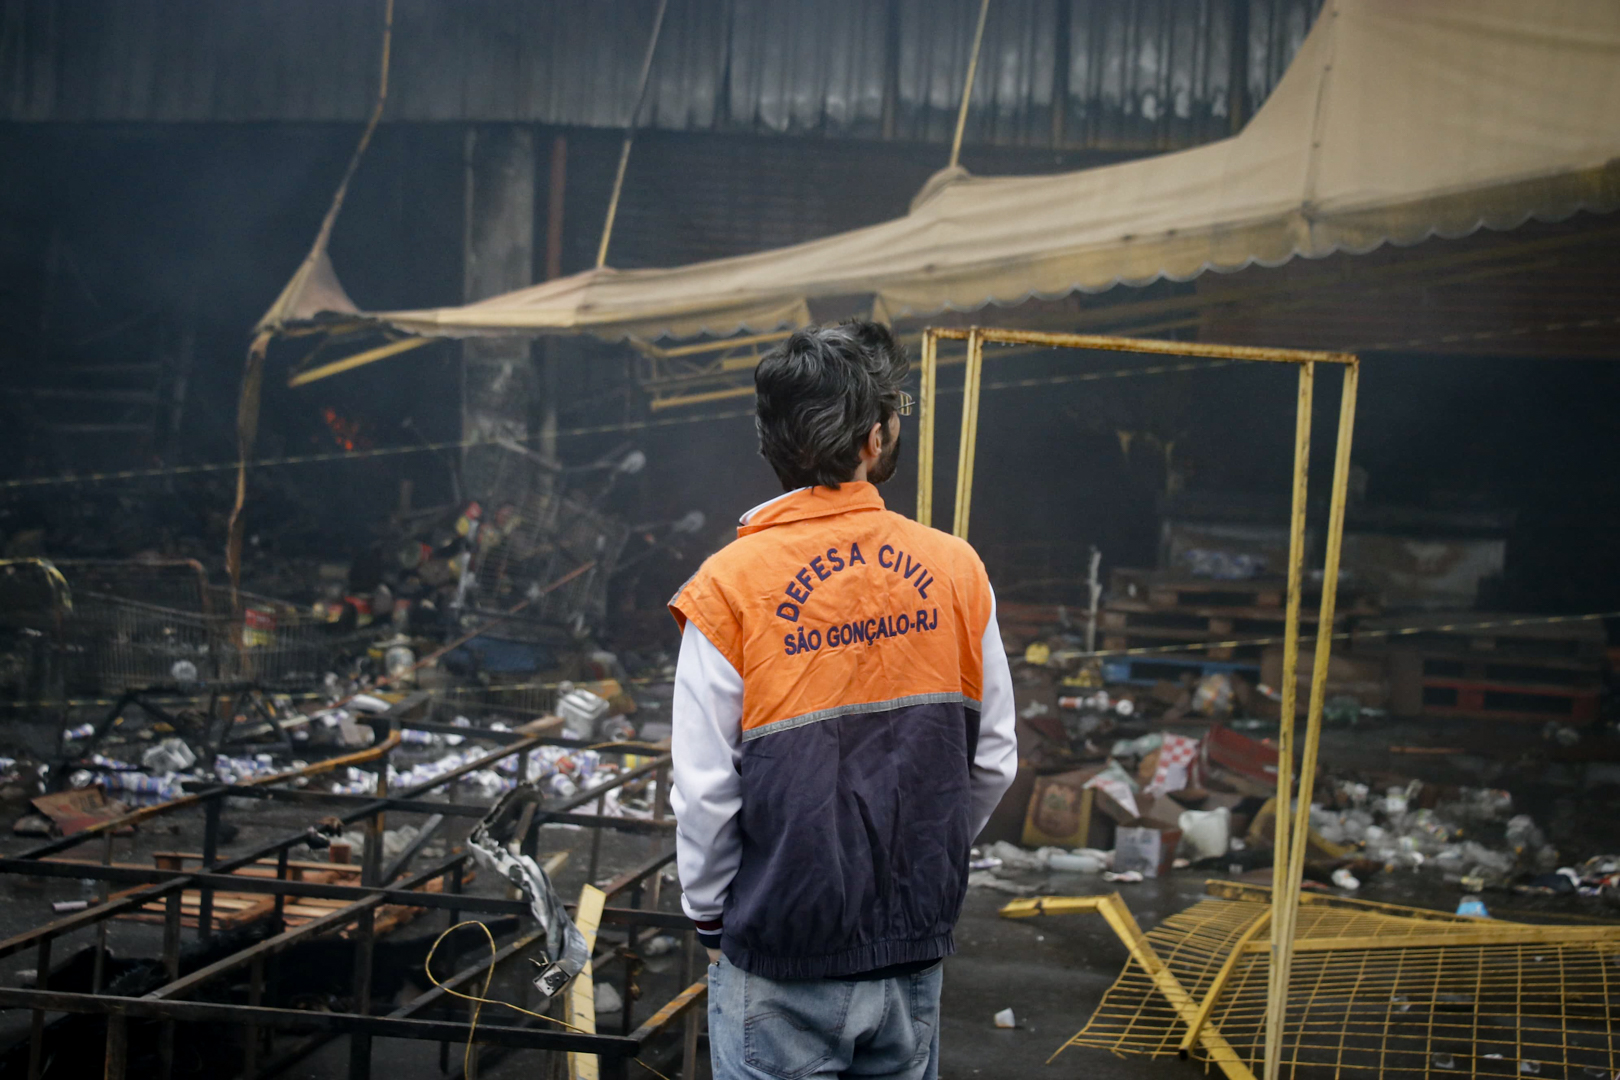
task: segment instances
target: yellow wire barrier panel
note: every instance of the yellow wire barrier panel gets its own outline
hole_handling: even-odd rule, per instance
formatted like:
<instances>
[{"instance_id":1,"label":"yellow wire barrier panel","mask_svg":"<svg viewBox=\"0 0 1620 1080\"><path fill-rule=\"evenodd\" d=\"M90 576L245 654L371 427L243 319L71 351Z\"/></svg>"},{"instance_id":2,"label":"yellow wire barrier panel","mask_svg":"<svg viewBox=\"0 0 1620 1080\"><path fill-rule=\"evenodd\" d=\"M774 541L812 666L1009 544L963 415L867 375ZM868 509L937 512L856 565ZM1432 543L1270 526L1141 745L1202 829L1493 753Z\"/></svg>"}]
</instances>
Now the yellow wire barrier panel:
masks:
<instances>
[{"instance_id":1,"label":"yellow wire barrier panel","mask_svg":"<svg viewBox=\"0 0 1620 1080\"><path fill-rule=\"evenodd\" d=\"M966 341L966 359L953 522L954 535L966 539L969 528L985 344L993 344L1195 357L1211 360L1292 364L1297 368L1297 395L1280 715L1278 791L1287 799L1294 791L1297 666L1313 397L1317 364L1339 365L1343 371L1318 630L1303 744L1300 753L1297 821L1282 813L1276 820L1273 906L1264 930L1269 936L1268 982L1263 1013L1266 1049L1261 1076L1266 1080L1277 1080L1282 1060L1295 927L1330 650L1359 372L1359 360L1352 354L970 326L966 329L928 328L923 332L918 477L918 522L932 523L934 434L937 412L938 341L945 339ZM1211 1058L1227 1068L1226 1051L1211 1050ZM1258 936L1262 929L1245 925L1238 933ZM1176 992L1161 976L1161 990L1172 997Z\"/></svg>"},{"instance_id":2,"label":"yellow wire barrier panel","mask_svg":"<svg viewBox=\"0 0 1620 1080\"><path fill-rule=\"evenodd\" d=\"M1286 1016L1277 1038L1277 1067L1289 1077L1329 1075L1614 1077L1620 1069L1617 1023L1620 1018L1620 926L1543 926L1463 917L1309 894L1293 910L1293 957ZM1134 927L1117 896L1017 900L1001 910L1009 918L1087 910L1103 913L1132 957L1083 1029L1060 1048L1093 1047L1119 1054L1197 1057L1234 1080L1252 1080L1266 1060L1271 947L1263 937L1274 914L1266 889L1227 889L1237 899L1205 899L1143 934Z\"/></svg>"}]
</instances>

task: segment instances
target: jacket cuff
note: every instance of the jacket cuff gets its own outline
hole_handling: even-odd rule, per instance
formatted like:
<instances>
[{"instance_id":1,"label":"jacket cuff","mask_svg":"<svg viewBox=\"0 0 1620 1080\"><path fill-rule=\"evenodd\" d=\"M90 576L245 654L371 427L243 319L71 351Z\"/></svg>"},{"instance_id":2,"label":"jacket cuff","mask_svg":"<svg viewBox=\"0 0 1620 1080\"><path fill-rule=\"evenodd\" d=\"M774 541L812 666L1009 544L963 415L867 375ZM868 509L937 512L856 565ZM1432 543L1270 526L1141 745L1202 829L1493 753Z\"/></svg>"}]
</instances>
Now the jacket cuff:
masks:
<instances>
[{"instance_id":1,"label":"jacket cuff","mask_svg":"<svg viewBox=\"0 0 1620 1080\"><path fill-rule=\"evenodd\" d=\"M703 921L693 920L699 944L707 949L716 949L720 947L722 935L722 921L717 919Z\"/></svg>"}]
</instances>

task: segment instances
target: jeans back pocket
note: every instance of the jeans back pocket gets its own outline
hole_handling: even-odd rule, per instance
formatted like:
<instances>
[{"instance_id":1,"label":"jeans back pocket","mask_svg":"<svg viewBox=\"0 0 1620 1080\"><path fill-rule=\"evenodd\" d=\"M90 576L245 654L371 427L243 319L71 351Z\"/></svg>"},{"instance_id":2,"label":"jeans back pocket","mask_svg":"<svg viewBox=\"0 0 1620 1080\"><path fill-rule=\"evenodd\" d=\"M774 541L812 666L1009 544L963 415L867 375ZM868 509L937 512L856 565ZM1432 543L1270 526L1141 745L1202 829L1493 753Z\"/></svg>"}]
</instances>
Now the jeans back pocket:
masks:
<instances>
[{"instance_id":1,"label":"jeans back pocket","mask_svg":"<svg viewBox=\"0 0 1620 1080\"><path fill-rule=\"evenodd\" d=\"M796 1080L822 1070L834 1056L840 1043L854 987L852 983L833 980L775 981L748 974L745 982L744 1059L750 1067L780 1080Z\"/></svg>"}]
</instances>

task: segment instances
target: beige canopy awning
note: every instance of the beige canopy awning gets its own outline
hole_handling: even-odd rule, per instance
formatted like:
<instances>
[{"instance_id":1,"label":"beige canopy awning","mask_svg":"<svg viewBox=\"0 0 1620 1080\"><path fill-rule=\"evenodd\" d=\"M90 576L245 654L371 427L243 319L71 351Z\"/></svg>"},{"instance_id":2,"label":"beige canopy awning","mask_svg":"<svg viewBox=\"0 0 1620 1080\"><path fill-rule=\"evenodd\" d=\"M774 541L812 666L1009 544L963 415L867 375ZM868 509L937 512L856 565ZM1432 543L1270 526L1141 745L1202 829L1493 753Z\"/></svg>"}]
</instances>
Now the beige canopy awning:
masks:
<instances>
[{"instance_id":1,"label":"beige canopy awning","mask_svg":"<svg viewBox=\"0 0 1620 1080\"><path fill-rule=\"evenodd\" d=\"M790 247L670 269L594 270L464 306L370 314L379 323L405 333L436 336L591 332L602 336L677 337L768 330L808 322L811 300L869 297L876 317L896 319L1156 281L1327 255L1465 234L1620 207L1620 4L1613 0L1329 0L1278 88L1239 135L1202 147L1127 163L1052 176L991 178L948 169L931 179L904 218Z\"/></svg>"}]
</instances>

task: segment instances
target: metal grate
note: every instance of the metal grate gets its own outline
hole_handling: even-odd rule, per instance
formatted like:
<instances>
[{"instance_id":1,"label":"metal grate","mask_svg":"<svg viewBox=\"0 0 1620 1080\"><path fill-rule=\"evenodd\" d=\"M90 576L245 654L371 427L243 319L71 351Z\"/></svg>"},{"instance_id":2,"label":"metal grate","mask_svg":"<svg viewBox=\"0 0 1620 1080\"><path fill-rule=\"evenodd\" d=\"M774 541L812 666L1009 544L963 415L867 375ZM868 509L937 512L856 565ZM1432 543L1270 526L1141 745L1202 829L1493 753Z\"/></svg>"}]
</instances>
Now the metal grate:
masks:
<instances>
[{"instance_id":1,"label":"metal grate","mask_svg":"<svg viewBox=\"0 0 1620 1080\"><path fill-rule=\"evenodd\" d=\"M1307 899L1299 909L1281 1057L1283 1076L1337 1076L1350 1072L1432 1077L1481 1076L1614 1077L1620 1068L1616 1031L1620 1010L1620 927L1542 926L1459 917L1352 901ZM1082 1046L1159 1057L1189 1052L1233 1077L1252 1077L1263 1062L1270 944L1266 934L1271 908L1264 890L1243 890L1248 899L1206 899L1138 937L1126 967L1083 1029L1060 1049ZM1009 904L1008 915L1062 911L1062 899ZM1086 898L1088 908L1105 912L1112 898Z\"/></svg>"}]
</instances>

